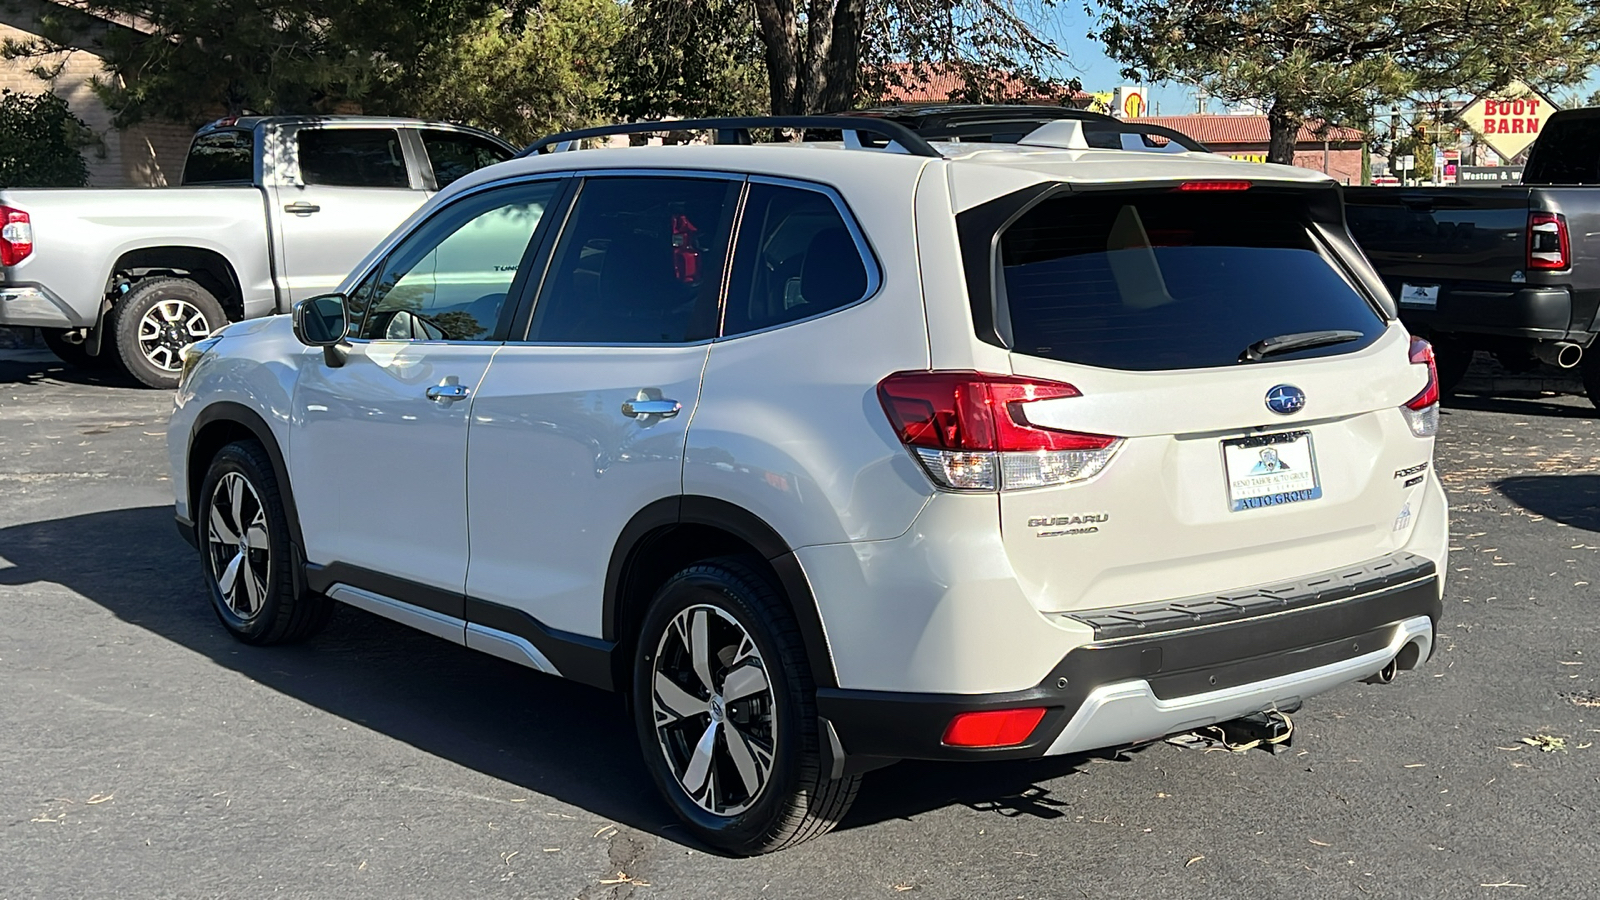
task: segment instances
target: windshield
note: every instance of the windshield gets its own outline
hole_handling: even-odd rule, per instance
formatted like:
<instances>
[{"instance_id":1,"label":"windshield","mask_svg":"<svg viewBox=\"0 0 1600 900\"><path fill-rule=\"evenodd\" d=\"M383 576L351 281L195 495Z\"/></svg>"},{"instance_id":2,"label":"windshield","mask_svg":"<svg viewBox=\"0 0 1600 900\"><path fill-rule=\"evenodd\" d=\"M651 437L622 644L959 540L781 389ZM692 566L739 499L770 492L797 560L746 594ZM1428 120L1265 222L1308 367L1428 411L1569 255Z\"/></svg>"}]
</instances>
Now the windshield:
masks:
<instances>
[{"instance_id":1,"label":"windshield","mask_svg":"<svg viewBox=\"0 0 1600 900\"><path fill-rule=\"evenodd\" d=\"M1270 338L1324 331L1356 332L1356 337L1270 355L1273 361L1350 353L1368 345L1385 329L1385 321L1334 264L1312 233L1305 201L1293 194L1251 191L1162 191L1072 194L1040 202L1004 231L1000 243L1004 295L1001 308L1015 352L1106 368L1143 371L1224 366L1253 360L1250 347Z\"/></svg>"}]
</instances>

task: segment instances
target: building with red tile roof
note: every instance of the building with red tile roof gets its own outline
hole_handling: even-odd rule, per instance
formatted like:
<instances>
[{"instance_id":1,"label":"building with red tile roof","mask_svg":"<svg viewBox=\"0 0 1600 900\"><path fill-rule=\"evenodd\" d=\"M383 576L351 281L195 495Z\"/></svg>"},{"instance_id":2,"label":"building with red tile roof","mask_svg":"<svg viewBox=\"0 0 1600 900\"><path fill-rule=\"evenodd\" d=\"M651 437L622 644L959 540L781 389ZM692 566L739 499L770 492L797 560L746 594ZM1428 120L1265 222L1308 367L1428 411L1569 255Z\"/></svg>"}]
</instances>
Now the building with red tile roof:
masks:
<instances>
[{"instance_id":1,"label":"building with red tile roof","mask_svg":"<svg viewBox=\"0 0 1600 900\"><path fill-rule=\"evenodd\" d=\"M1260 162L1264 161L1271 141L1267 115L1196 114L1191 115L1144 117L1132 121L1172 128L1196 139L1217 153L1238 159ZM1300 128L1296 141L1294 165L1327 173L1345 184L1361 184L1361 156L1365 136L1360 130L1342 126L1323 127L1323 122L1312 120Z\"/></svg>"}]
</instances>

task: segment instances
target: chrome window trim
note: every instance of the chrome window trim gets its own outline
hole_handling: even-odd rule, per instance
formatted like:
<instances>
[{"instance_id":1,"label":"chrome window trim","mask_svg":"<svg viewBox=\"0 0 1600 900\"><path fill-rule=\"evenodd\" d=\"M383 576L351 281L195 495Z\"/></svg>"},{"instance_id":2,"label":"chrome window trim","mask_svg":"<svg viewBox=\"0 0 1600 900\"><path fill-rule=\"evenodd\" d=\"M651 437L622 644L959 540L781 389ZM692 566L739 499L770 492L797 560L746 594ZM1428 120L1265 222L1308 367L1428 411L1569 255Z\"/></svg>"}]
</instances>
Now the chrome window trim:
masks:
<instances>
[{"instance_id":1,"label":"chrome window trim","mask_svg":"<svg viewBox=\"0 0 1600 900\"><path fill-rule=\"evenodd\" d=\"M712 341L721 342L762 334L812 321L857 307L873 299L881 290L883 282L880 260L843 197L835 188L822 183L790 178L751 174L747 180L749 184L765 184L821 193L830 199L850 234L866 270L867 286L862 297L852 302L805 317L731 335L721 333L723 328L719 327L719 335ZM733 265L728 266L728 283L724 288L722 302L724 320L730 291ZM744 210L741 209L737 227L742 231ZM737 263L736 233L734 252L730 257L732 263Z\"/></svg>"}]
</instances>

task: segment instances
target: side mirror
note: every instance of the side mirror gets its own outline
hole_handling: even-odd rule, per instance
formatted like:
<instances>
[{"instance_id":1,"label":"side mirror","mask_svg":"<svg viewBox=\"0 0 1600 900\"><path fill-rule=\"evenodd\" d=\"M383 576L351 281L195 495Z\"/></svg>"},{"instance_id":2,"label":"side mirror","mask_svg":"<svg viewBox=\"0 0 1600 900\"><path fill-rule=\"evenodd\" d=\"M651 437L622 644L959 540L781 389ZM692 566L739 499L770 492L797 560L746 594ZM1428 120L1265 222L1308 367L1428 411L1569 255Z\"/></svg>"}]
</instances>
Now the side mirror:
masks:
<instances>
[{"instance_id":1,"label":"side mirror","mask_svg":"<svg viewBox=\"0 0 1600 900\"><path fill-rule=\"evenodd\" d=\"M344 297L339 294L327 294L304 299L293 306L293 330L297 339L308 346L323 347L325 361L331 367L339 367L344 364L348 321Z\"/></svg>"}]
</instances>

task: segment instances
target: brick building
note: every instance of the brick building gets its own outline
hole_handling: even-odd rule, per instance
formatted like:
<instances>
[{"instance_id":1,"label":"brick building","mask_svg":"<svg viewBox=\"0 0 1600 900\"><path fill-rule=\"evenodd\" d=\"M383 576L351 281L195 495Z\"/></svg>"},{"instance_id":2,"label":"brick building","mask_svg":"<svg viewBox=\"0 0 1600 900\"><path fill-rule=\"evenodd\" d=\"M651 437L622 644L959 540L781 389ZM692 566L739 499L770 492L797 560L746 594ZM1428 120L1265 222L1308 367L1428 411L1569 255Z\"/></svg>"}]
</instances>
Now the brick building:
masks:
<instances>
[{"instance_id":1,"label":"brick building","mask_svg":"<svg viewBox=\"0 0 1600 900\"><path fill-rule=\"evenodd\" d=\"M1264 162L1269 148L1269 125L1266 115L1233 115L1200 114L1140 118L1135 121L1164 126L1182 132L1205 144L1216 153L1243 160ZM1360 184L1362 180L1362 149L1365 136L1357 129L1334 126L1319 134L1320 122L1312 121L1302 127L1297 138L1293 165L1327 173L1344 184Z\"/></svg>"},{"instance_id":2,"label":"brick building","mask_svg":"<svg viewBox=\"0 0 1600 900\"><path fill-rule=\"evenodd\" d=\"M98 140L82 150L92 186L160 186L177 183L193 130L191 126L148 121L122 130L114 126L111 113L93 91L93 80L117 77L105 71L102 59L89 50L77 50L45 60L0 59L0 88L31 94L50 91L66 99L72 112L85 122ZM68 27L77 46L98 47L108 33L122 29L138 29L137 23L118 24L51 0L6 0L0 3L0 41L28 42L38 38L43 20ZM59 69L49 81L41 80L33 70L39 68L54 70Z\"/></svg>"}]
</instances>

